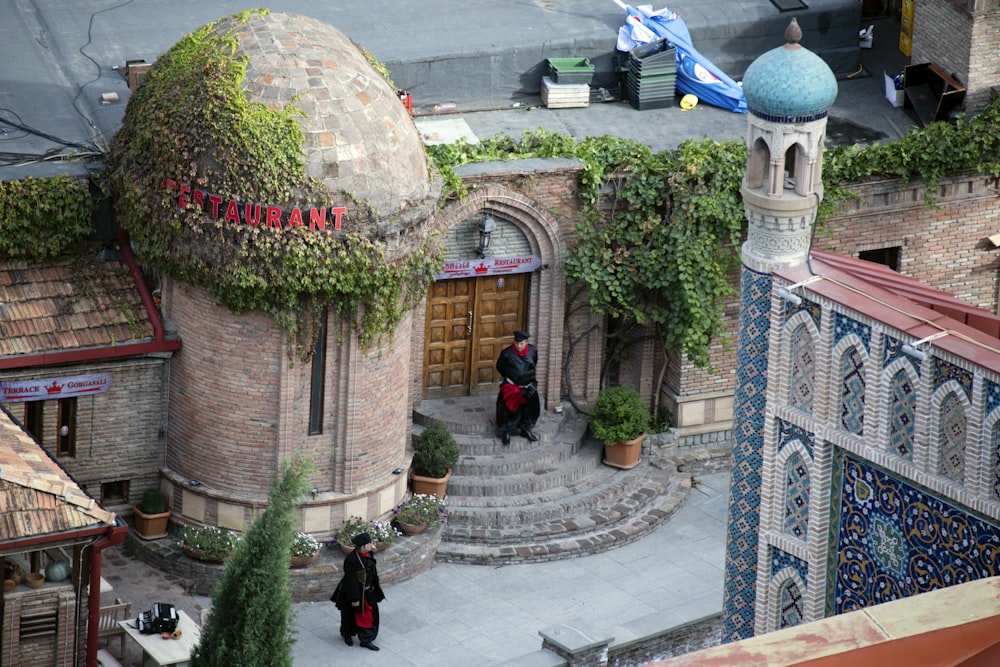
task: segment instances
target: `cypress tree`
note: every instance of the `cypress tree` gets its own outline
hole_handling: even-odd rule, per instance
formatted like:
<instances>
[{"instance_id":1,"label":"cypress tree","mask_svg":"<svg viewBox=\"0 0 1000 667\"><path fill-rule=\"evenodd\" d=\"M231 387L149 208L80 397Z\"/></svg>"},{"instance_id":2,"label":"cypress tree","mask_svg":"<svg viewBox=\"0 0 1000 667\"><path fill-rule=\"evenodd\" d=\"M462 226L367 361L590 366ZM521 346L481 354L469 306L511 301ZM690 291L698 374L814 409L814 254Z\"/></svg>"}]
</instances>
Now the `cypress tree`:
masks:
<instances>
[{"instance_id":1,"label":"cypress tree","mask_svg":"<svg viewBox=\"0 0 1000 667\"><path fill-rule=\"evenodd\" d=\"M291 648L294 641L294 623L288 579L290 549L295 533L295 510L300 500L308 491L307 477L313 467L310 461L297 458L284 465L270 492L268 507L245 533L227 564L223 576L212 595L212 610L202 630L199 643L192 652L190 666L195 667L293 667Z\"/></svg>"}]
</instances>

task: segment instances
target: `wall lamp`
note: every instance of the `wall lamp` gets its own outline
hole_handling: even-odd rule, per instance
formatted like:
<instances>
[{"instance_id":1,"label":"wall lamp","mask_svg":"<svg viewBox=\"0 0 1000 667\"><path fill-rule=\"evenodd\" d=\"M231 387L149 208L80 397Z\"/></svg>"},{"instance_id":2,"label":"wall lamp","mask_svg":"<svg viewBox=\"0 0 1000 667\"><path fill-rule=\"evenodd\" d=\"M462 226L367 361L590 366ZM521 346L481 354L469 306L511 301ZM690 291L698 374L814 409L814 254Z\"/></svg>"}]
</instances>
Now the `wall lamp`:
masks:
<instances>
[{"instance_id":1,"label":"wall lamp","mask_svg":"<svg viewBox=\"0 0 1000 667\"><path fill-rule=\"evenodd\" d=\"M911 344L903 344L902 349L903 353L917 360L922 361L926 359L928 352L920 347L940 337L946 336L951 332L943 331L930 335Z\"/></svg>"},{"instance_id":2,"label":"wall lamp","mask_svg":"<svg viewBox=\"0 0 1000 667\"><path fill-rule=\"evenodd\" d=\"M496 229L496 223L494 219L487 214L483 218L479 223L477 227L479 238L479 244L475 251L478 258L485 258L489 250L491 239L491 235Z\"/></svg>"}]
</instances>

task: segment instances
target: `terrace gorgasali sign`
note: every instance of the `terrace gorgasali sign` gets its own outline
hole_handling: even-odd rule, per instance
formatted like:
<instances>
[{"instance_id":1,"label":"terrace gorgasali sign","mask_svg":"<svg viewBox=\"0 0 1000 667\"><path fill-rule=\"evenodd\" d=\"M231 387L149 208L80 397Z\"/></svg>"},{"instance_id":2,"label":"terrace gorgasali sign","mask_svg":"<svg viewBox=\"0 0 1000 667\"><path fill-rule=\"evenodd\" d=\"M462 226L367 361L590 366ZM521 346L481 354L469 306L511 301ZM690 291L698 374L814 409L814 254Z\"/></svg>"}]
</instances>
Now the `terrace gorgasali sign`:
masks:
<instances>
[{"instance_id":1,"label":"terrace gorgasali sign","mask_svg":"<svg viewBox=\"0 0 1000 667\"><path fill-rule=\"evenodd\" d=\"M343 216L346 212L346 207L299 207L283 208L279 206L260 203L239 202L188 184L179 184L172 179L167 179L165 186L176 194L176 204L185 210L194 206L213 219L220 220L234 224L244 224L254 227L263 225L268 228L278 229L305 226L314 231L325 231L329 222L334 230L340 230Z\"/></svg>"}]
</instances>

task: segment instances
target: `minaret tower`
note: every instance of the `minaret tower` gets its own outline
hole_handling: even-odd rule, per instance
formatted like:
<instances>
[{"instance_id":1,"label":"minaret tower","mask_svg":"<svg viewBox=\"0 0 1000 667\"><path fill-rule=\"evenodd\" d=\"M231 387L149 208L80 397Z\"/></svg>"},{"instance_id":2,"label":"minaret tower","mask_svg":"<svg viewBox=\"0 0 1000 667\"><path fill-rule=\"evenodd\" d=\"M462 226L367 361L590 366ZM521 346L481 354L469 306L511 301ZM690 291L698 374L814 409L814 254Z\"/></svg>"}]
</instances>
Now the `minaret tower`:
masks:
<instances>
[{"instance_id":1,"label":"minaret tower","mask_svg":"<svg viewBox=\"0 0 1000 667\"><path fill-rule=\"evenodd\" d=\"M818 206L822 198L821 166L828 111L838 93L835 75L820 57L799 45L803 33L794 18L785 32L786 44L761 55L748 67L742 83L748 106L748 158L742 193L748 224L747 240L742 249L741 310L737 350L733 458L727 536L722 642L736 641L752 636L754 631L763 455L772 282L771 271L807 262Z\"/></svg>"}]
</instances>

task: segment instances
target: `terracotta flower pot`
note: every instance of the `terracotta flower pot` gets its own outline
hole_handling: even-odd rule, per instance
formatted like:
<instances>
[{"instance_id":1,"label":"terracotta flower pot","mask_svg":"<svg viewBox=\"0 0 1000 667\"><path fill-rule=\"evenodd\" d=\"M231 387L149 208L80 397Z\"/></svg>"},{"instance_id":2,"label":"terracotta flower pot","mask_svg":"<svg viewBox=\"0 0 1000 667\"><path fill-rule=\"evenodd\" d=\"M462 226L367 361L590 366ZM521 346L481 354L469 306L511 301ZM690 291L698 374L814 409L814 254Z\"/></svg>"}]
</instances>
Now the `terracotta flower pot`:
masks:
<instances>
[{"instance_id":1,"label":"terracotta flower pot","mask_svg":"<svg viewBox=\"0 0 1000 667\"><path fill-rule=\"evenodd\" d=\"M319 556L319 552L318 550L311 556L290 556L290 568L303 568L308 567L315 563Z\"/></svg>"},{"instance_id":2,"label":"terracotta flower pot","mask_svg":"<svg viewBox=\"0 0 1000 667\"><path fill-rule=\"evenodd\" d=\"M416 535L422 533L428 528L429 524L420 524L398 523L400 530L406 535Z\"/></svg>"},{"instance_id":3,"label":"terracotta flower pot","mask_svg":"<svg viewBox=\"0 0 1000 667\"><path fill-rule=\"evenodd\" d=\"M417 475L411 471L410 475L412 491L416 494L420 494L433 495L439 498L444 498L446 494L447 483L453 473L450 469L445 476L441 478L434 478Z\"/></svg>"},{"instance_id":4,"label":"terracotta flower pot","mask_svg":"<svg viewBox=\"0 0 1000 667\"><path fill-rule=\"evenodd\" d=\"M200 549L191 549L182 545L182 552L187 556L192 559L211 564L220 564L224 563L224 559L209 559L205 557L204 552Z\"/></svg>"},{"instance_id":5,"label":"terracotta flower pot","mask_svg":"<svg viewBox=\"0 0 1000 667\"><path fill-rule=\"evenodd\" d=\"M606 443L604 451L605 456L604 463L610 466L622 469L630 469L636 467L640 461L642 444L646 436L645 432L637 438L627 442L610 445Z\"/></svg>"}]
</instances>

